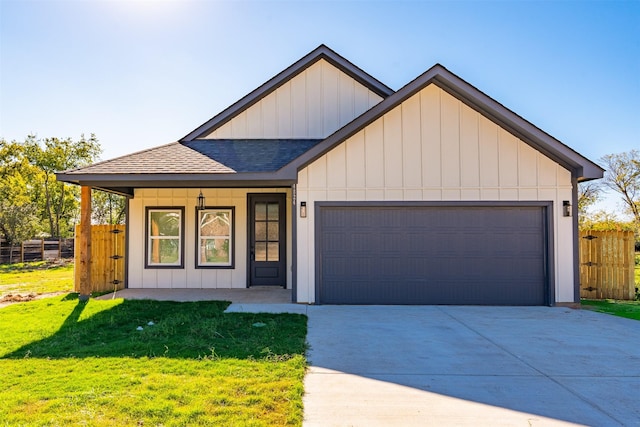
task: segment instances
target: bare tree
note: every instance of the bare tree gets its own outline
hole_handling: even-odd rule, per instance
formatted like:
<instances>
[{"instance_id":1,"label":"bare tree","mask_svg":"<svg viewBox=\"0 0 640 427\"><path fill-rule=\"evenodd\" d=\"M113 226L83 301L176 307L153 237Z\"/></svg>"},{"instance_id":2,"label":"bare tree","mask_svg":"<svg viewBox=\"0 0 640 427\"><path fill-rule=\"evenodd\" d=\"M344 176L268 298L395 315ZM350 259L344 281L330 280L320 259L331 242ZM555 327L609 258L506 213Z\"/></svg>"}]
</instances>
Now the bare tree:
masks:
<instances>
[{"instance_id":1,"label":"bare tree","mask_svg":"<svg viewBox=\"0 0 640 427\"><path fill-rule=\"evenodd\" d=\"M578 187L578 216L580 224L582 224L588 219L588 209L600 200L603 191L601 183L597 181L587 181L589 182L580 183Z\"/></svg>"},{"instance_id":2,"label":"bare tree","mask_svg":"<svg viewBox=\"0 0 640 427\"><path fill-rule=\"evenodd\" d=\"M621 195L624 203L627 209L632 216L637 226L640 226L640 151L636 150L617 154L610 154L605 156L601 159L603 166L606 170L602 184L608 188Z\"/></svg>"}]
</instances>

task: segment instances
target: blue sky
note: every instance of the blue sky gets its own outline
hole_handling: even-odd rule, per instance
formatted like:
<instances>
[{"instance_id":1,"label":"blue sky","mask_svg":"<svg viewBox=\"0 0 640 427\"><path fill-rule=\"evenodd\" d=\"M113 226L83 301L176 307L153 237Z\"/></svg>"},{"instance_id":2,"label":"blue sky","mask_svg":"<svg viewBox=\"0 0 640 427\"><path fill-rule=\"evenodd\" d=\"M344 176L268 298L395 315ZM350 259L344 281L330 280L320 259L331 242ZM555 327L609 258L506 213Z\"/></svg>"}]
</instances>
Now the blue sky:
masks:
<instances>
[{"instance_id":1,"label":"blue sky","mask_svg":"<svg viewBox=\"0 0 640 427\"><path fill-rule=\"evenodd\" d=\"M81 134L95 133L103 146L105 159L177 140L324 42L331 48L394 89L399 89L437 62L593 161L606 154L640 149L640 1L375 1L324 2L222 1L126 1L0 0L0 138L22 140L29 134L78 138Z\"/></svg>"}]
</instances>

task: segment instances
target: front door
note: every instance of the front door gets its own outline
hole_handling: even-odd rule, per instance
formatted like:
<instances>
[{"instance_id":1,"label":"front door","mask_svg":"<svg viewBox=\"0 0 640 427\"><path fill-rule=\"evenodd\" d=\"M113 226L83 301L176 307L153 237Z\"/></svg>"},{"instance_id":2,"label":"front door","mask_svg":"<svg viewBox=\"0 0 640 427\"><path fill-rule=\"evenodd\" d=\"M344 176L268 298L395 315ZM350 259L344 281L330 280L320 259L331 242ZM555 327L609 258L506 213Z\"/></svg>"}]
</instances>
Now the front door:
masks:
<instances>
[{"instance_id":1,"label":"front door","mask_svg":"<svg viewBox=\"0 0 640 427\"><path fill-rule=\"evenodd\" d=\"M273 285L286 287L286 194L248 194L249 230L248 236L249 260L249 286Z\"/></svg>"}]
</instances>

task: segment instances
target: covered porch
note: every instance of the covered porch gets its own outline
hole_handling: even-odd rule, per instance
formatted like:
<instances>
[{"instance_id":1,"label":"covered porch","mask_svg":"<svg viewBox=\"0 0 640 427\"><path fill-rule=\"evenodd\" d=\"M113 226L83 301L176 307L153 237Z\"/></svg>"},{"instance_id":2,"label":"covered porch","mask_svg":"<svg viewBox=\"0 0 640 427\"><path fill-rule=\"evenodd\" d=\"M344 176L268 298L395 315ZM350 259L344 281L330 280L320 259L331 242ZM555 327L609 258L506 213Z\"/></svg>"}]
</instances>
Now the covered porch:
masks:
<instances>
[{"instance_id":1,"label":"covered porch","mask_svg":"<svg viewBox=\"0 0 640 427\"><path fill-rule=\"evenodd\" d=\"M306 314L308 306L306 305L292 303L292 290L278 287L258 287L242 289L140 289L130 288L119 290L115 292L96 297L97 300L107 300L116 298L131 299L146 299L164 301L189 302L198 301L230 301L231 305L227 308L226 312L244 312L255 313L260 312L283 313L293 313Z\"/></svg>"}]
</instances>

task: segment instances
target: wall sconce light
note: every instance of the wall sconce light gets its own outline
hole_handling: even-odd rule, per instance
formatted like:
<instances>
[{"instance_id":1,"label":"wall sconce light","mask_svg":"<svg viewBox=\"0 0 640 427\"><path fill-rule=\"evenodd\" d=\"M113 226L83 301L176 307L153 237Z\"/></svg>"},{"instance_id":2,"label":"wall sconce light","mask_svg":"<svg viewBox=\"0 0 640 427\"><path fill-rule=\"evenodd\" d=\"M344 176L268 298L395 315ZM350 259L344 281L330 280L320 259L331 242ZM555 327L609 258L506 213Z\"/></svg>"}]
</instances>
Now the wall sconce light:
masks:
<instances>
[{"instance_id":1,"label":"wall sconce light","mask_svg":"<svg viewBox=\"0 0 640 427\"><path fill-rule=\"evenodd\" d=\"M205 198L203 195L201 189L200 192L197 198L197 210L203 210L205 207Z\"/></svg>"},{"instance_id":2,"label":"wall sconce light","mask_svg":"<svg viewBox=\"0 0 640 427\"><path fill-rule=\"evenodd\" d=\"M564 202L563 200L563 216L566 217L571 217L572 215L572 207L570 202L565 200Z\"/></svg>"},{"instance_id":3,"label":"wall sconce light","mask_svg":"<svg viewBox=\"0 0 640 427\"><path fill-rule=\"evenodd\" d=\"M300 217L302 218L306 218L307 216L307 209L306 202L300 202Z\"/></svg>"}]
</instances>

